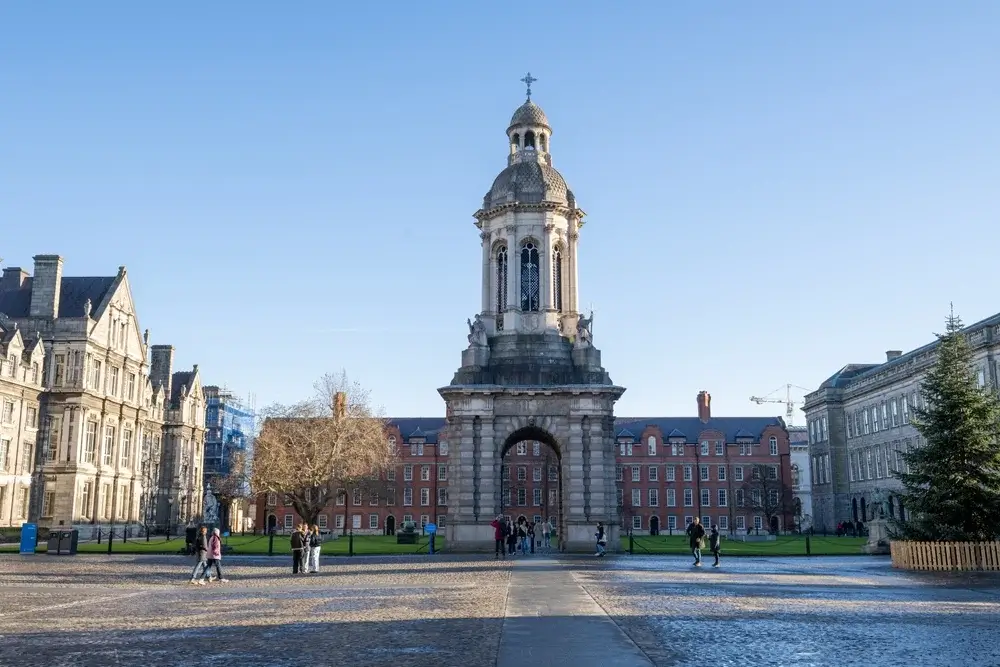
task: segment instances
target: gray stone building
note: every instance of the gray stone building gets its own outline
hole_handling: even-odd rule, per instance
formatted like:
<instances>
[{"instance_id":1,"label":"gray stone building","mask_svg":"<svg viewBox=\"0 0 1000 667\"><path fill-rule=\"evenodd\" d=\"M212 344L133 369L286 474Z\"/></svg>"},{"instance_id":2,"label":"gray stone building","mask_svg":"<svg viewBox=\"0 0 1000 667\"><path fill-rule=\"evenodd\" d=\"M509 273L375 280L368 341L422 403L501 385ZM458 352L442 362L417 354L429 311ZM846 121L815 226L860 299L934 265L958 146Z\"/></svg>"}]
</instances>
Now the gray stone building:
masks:
<instances>
[{"instance_id":1,"label":"gray stone building","mask_svg":"<svg viewBox=\"0 0 1000 667\"><path fill-rule=\"evenodd\" d=\"M0 316L0 527L20 525L28 516L30 493L33 470L33 458L36 446L39 423L40 400L42 391L42 370L44 359L44 345L38 333L25 334L12 321Z\"/></svg>"},{"instance_id":2,"label":"gray stone building","mask_svg":"<svg viewBox=\"0 0 1000 667\"><path fill-rule=\"evenodd\" d=\"M100 525L141 523L145 519L157 524L193 518L190 507L200 508L204 426L204 404L197 367L190 373L171 373L172 347L169 362L158 367L167 371L150 377L148 333L140 330L124 266L113 277L63 277L63 259L56 255L39 255L34 258L34 277L18 267L5 267L0 285L0 321L41 339L31 363L45 355L37 373L43 389L40 396L36 445L30 457L35 483L27 516L11 523L17 525L27 517L45 527L76 525L86 534ZM19 495L24 483L23 477L16 480ZM186 477L197 478L199 483L191 484Z\"/></svg>"},{"instance_id":3,"label":"gray stone building","mask_svg":"<svg viewBox=\"0 0 1000 667\"><path fill-rule=\"evenodd\" d=\"M900 454L922 445L921 438L911 423L913 407L924 405L919 386L927 370L935 361L936 341L904 354L900 351L887 351L885 362L878 364L847 364L806 396L803 409L806 414L811 466L813 521L817 530L833 530L840 521L865 521L870 518L873 493L878 489L889 501L890 515L906 512L896 495L902 487L892 473L905 467ZM963 329L973 350L975 372L980 386L1000 387L1000 313Z\"/></svg>"}]
</instances>

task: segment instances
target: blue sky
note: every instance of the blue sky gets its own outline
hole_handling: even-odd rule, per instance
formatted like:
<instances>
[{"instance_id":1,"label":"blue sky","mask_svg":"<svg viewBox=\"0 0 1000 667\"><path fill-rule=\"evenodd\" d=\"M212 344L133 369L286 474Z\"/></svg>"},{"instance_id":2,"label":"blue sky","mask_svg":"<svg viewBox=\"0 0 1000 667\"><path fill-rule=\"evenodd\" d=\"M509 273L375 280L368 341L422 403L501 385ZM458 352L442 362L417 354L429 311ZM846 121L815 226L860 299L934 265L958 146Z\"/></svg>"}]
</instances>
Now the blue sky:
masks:
<instances>
[{"instance_id":1,"label":"blue sky","mask_svg":"<svg viewBox=\"0 0 1000 667\"><path fill-rule=\"evenodd\" d=\"M812 388L847 362L879 362L887 349L912 349L941 331L950 300L967 323L995 313L998 241L1000 4L994 2L710 3L528 3L503 6L475 3L210 3L53 2L0 4L0 253L6 265L30 266L35 253L62 253L67 275L111 275L127 264L140 319L157 343L174 343L179 367L199 362L205 381L256 394L258 404L303 398L321 373L345 368L392 415L443 415L436 388L449 383L466 342L466 319L478 309L480 247L472 216L506 158L506 122L523 99L523 73L537 77L533 95L552 121L552 156L589 217L581 236L581 303L596 305L594 335L612 379L628 388L617 410L622 415L693 415L697 390L710 390L715 414L780 414L783 405L754 406L747 398L791 383Z\"/></svg>"}]
</instances>

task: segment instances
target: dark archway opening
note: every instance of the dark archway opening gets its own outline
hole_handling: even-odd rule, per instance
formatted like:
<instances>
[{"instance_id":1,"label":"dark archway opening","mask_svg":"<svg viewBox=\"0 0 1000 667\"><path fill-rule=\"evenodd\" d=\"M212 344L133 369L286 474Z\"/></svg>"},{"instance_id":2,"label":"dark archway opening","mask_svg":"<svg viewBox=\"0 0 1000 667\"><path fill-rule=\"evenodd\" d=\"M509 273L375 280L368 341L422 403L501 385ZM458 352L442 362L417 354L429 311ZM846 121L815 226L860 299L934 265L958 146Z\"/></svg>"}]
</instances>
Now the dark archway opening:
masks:
<instances>
[{"instance_id":1,"label":"dark archway opening","mask_svg":"<svg viewBox=\"0 0 1000 667\"><path fill-rule=\"evenodd\" d=\"M537 550L561 550L565 535L564 524L561 453L555 438L545 430L534 426L528 426L513 433L506 440L501 451L499 480L500 500L497 512L516 524L522 515L526 522L534 523L534 539L527 542ZM544 541L546 523L551 527L551 533L548 545ZM517 549L518 543L512 542L507 546Z\"/></svg>"},{"instance_id":2,"label":"dark archway opening","mask_svg":"<svg viewBox=\"0 0 1000 667\"><path fill-rule=\"evenodd\" d=\"M276 530L277 520L275 514L270 514L267 518L267 522L266 526L268 533L274 532Z\"/></svg>"},{"instance_id":3,"label":"dark archway opening","mask_svg":"<svg viewBox=\"0 0 1000 667\"><path fill-rule=\"evenodd\" d=\"M391 536L395 534L395 519L392 515L388 515L385 520L385 535Z\"/></svg>"},{"instance_id":4,"label":"dark archway opening","mask_svg":"<svg viewBox=\"0 0 1000 667\"><path fill-rule=\"evenodd\" d=\"M858 510L858 505L857 498L853 498L851 502L852 502L852 513L853 521L857 522L859 517Z\"/></svg>"},{"instance_id":5,"label":"dark archway opening","mask_svg":"<svg viewBox=\"0 0 1000 667\"><path fill-rule=\"evenodd\" d=\"M863 496L860 501L860 513L861 517L860 518L862 522L867 522L868 520L867 505L866 500Z\"/></svg>"},{"instance_id":6,"label":"dark archway opening","mask_svg":"<svg viewBox=\"0 0 1000 667\"><path fill-rule=\"evenodd\" d=\"M659 521L658 517L654 515L650 517L649 524L649 531L650 535L655 536L659 534Z\"/></svg>"}]
</instances>

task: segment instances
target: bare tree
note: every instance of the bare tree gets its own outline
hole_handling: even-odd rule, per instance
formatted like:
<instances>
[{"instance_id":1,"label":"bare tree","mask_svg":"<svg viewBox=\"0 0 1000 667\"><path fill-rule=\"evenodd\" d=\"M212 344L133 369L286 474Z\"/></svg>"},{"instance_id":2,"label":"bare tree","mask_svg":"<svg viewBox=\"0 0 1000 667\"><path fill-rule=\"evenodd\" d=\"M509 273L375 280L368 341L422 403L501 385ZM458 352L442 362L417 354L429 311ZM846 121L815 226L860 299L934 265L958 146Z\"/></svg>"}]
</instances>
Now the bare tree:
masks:
<instances>
[{"instance_id":1,"label":"bare tree","mask_svg":"<svg viewBox=\"0 0 1000 667\"><path fill-rule=\"evenodd\" d=\"M396 454L390 447L386 434L386 420L372 410L368 392L342 374L326 375L315 384L313 398L290 406L276 405L265 410L265 420L255 443L252 471L252 487L255 493L273 493L285 495L301 518L309 523L316 523L318 515L335 498L336 490L346 480L381 479L394 464Z\"/></svg>"},{"instance_id":2,"label":"bare tree","mask_svg":"<svg viewBox=\"0 0 1000 667\"><path fill-rule=\"evenodd\" d=\"M245 451L240 451L231 452L229 459L229 469L226 475L215 476L210 480L211 488L219 503L219 515L220 525L232 530L230 518L232 506L238 501L242 501L251 497L251 466Z\"/></svg>"},{"instance_id":3,"label":"bare tree","mask_svg":"<svg viewBox=\"0 0 1000 667\"><path fill-rule=\"evenodd\" d=\"M792 513L793 501L792 488L782 480L780 467L762 464L755 464L748 467L750 473L749 478L744 484L741 490L744 495L744 501L749 508L764 516L767 530L771 532L775 517L781 517L786 526Z\"/></svg>"}]
</instances>

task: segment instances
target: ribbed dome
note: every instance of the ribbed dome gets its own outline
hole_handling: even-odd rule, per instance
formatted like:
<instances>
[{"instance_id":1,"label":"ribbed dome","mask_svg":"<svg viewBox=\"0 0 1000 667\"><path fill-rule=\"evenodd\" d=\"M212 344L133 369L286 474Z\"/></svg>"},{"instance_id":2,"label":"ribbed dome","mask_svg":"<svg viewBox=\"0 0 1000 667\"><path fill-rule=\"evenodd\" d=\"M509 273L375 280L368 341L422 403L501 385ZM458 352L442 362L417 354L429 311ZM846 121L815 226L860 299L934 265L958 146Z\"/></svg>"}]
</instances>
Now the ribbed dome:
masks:
<instances>
[{"instance_id":1,"label":"ribbed dome","mask_svg":"<svg viewBox=\"0 0 1000 667\"><path fill-rule=\"evenodd\" d=\"M550 127L546 116L543 110L533 102L528 100L515 111L510 122L510 127L521 125L526 125Z\"/></svg>"},{"instance_id":2,"label":"ribbed dome","mask_svg":"<svg viewBox=\"0 0 1000 667\"><path fill-rule=\"evenodd\" d=\"M550 166L541 162L530 160L523 160L510 165L497 176L489 192L484 198L483 209L488 210L506 204L520 203L525 204L536 204L545 202L575 206L574 198L565 181L558 171Z\"/></svg>"}]
</instances>

